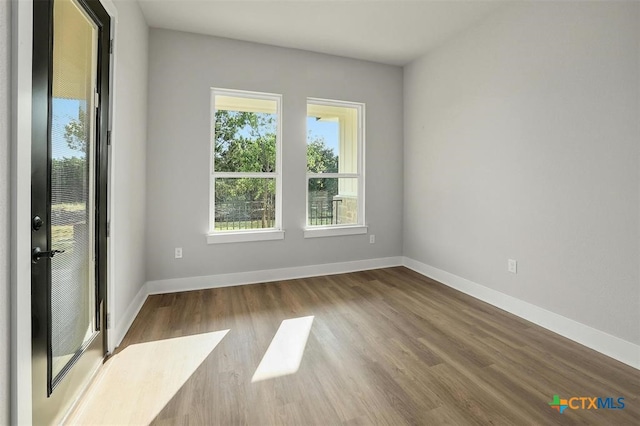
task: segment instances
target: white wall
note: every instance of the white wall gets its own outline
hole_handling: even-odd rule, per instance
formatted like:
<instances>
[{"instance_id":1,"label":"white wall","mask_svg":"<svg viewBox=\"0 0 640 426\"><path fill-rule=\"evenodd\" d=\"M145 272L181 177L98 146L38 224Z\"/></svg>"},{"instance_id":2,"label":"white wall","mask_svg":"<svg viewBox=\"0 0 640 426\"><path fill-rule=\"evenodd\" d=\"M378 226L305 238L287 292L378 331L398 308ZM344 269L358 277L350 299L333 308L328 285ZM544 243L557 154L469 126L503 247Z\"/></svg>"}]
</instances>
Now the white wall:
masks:
<instances>
[{"instance_id":1,"label":"white wall","mask_svg":"<svg viewBox=\"0 0 640 426\"><path fill-rule=\"evenodd\" d=\"M10 204L10 172L10 155L9 151L10 139L9 125L10 119L10 52L11 48L10 37L10 2L1 1L0 6L0 424L9 424L9 408L10 404L9 391L9 382L10 372L9 361L10 339L9 287L10 279L9 261L10 245L9 224Z\"/></svg>"},{"instance_id":2,"label":"white wall","mask_svg":"<svg viewBox=\"0 0 640 426\"><path fill-rule=\"evenodd\" d=\"M312 53L166 30L150 29L149 110L149 138L147 148L147 280L190 277L397 256L402 253L402 68ZM283 95L283 222L286 240L207 245L205 235L208 231L210 128L210 87L217 87L278 93ZM306 151L306 97L328 98L366 103L366 217L370 233L376 234L376 244L369 244L367 235L304 239ZM174 247L183 247L184 259L174 260Z\"/></svg>"},{"instance_id":3,"label":"white wall","mask_svg":"<svg viewBox=\"0 0 640 426\"><path fill-rule=\"evenodd\" d=\"M112 315L116 322L111 331L113 345L122 337L118 331L128 326L125 314L138 292L145 282L145 267L146 251L144 246L146 214L145 202L146 182L147 99L148 49L148 28L137 2L131 1L116 1L118 21L115 45L115 83L112 144L112 197L111 240L112 282L114 287L111 296Z\"/></svg>"},{"instance_id":4,"label":"white wall","mask_svg":"<svg viewBox=\"0 0 640 426\"><path fill-rule=\"evenodd\" d=\"M510 7L405 68L405 134L404 255L416 260L512 296L636 344L640 343L640 209L640 4L625 3L556 3L528 3ZM518 259L518 275L509 274L506 269L508 258Z\"/></svg>"}]
</instances>

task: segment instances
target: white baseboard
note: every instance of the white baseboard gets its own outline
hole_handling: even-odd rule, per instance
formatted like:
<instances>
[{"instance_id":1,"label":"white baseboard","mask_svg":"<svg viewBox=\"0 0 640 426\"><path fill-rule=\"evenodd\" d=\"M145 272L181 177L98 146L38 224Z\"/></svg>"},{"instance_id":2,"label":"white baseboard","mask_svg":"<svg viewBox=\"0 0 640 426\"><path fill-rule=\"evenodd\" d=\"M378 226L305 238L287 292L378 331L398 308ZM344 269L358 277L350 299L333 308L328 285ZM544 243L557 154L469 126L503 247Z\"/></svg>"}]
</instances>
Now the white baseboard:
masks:
<instances>
[{"instance_id":1,"label":"white baseboard","mask_svg":"<svg viewBox=\"0 0 640 426\"><path fill-rule=\"evenodd\" d=\"M145 301L148 295L261 283L326 275L354 272L402 265L457 290L511 313L558 334L640 370L640 346L534 305L442 270L406 257L389 257L383 258L337 263L235 273L163 280L149 281L144 284L120 320L115 328L115 346L119 345Z\"/></svg>"},{"instance_id":2,"label":"white baseboard","mask_svg":"<svg viewBox=\"0 0 640 426\"><path fill-rule=\"evenodd\" d=\"M397 266L401 266L403 261L402 256L345 262L276 269L254 271L195 277L150 281L146 283L148 294L158 294L205 289L260 283L336 274L383 268Z\"/></svg>"},{"instance_id":3,"label":"white baseboard","mask_svg":"<svg viewBox=\"0 0 640 426\"><path fill-rule=\"evenodd\" d=\"M118 320L112 330L114 334L113 344L111 348L112 352L118 346L119 346L145 302L149 294L148 287L146 283L142 285L139 291L131 302L126 310Z\"/></svg>"},{"instance_id":4,"label":"white baseboard","mask_svg":"<svg viewBox=\"0 0 640 426\"><path fill-rule=\"evenodd\" d=\"M640 370L640 346L617 337L526 302L442 270L406 257L402 260L404 266L441 283L513 314L619 361Z\"/></svg>"},{"instance_id":5,"label":"white baseboard","mask_svg":"<svg viewBox=\"0 0 640 426\"><path fill-rule=\"evenodd\" d=\"M163 280L149 281L144 284L136 295L123 315L119 318L113 330L114 335L111 350L113 350L120 344L149 295L214 288L260 283L352 272L398 266L402 265L403 260L402 256L392 257L346 262L256 271Z\"/></svg>"}]
</instances>

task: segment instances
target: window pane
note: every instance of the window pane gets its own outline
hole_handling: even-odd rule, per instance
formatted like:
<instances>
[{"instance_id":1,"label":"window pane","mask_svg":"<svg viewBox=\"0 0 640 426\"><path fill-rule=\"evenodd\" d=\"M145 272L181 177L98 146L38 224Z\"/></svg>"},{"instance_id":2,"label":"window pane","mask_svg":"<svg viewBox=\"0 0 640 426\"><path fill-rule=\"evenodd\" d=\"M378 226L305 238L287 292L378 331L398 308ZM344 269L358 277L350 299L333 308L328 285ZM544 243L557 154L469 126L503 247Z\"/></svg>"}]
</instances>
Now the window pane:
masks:
<instances>
[{"instance_id":1,"label":"window pane","mask_svg":"<svg viewBox=\"0 0 640 426\"><path fill-rule=\"evenodd\" d=\"M350 107L308 104L307 109L307 170L311 173L358 173L358 109Z\"/></svg>"},{"instance_id":2,"label":"window pane","mask_svg":"<svg viewBox=\"0 0 640 426\"><path fill-rule=\"evenodd\" d=\"M313 173L338 173L339 146L339 125L338 121L319 121L314 117L307 117L307 124L308 133L307 144L307 171Z\"/></svg>"},{"instance_id":3,"label":"window pane","mask_svg":"<svg viewBox=\"0 0 640 426\"><path fill-rule=\"evenodd\" d=\"M354 178L315 178L308 180L308 226L345 225L358 224L358 179Z\"/></svg>"},{"instance_id":4,"label":"window pane","mask_svg":"<svg viewBox=\"0 0 640 426\"><path fill-rule=\"evenodd\" d=\"M215 180L215 231L273 228L275 224L275 179L265 178L220 178Z\"/></svg>"},{"instance_id":5,"label":"window pane","mask_svg":"<svg viewBox=\"0 0 640 426\"><path fill-rule=\"evenodd\" d=\"M277 101L226 96L215 96L215 150L214 171L219 172L276 172L276 140L278 119L277 118Z\"/></svg>"},{"instance_id":6,"label":"window pane","mask_svg":"<svg viewBox=\"0 0 640 426\"><path fill-rule=\"evenodd\" d=\"M54 1L54 19L56 24L53 37L53 63L51 117L51 249L65 250L51 259L50 318L51 381L55 380L64 369L90 340L96 331L95 314L96 303L95 292L95 233L94 208L95 190L94 186L95 160L95 117L94 92L98 50L98 28L74 1Z\"/></svg>"}]
</instances>

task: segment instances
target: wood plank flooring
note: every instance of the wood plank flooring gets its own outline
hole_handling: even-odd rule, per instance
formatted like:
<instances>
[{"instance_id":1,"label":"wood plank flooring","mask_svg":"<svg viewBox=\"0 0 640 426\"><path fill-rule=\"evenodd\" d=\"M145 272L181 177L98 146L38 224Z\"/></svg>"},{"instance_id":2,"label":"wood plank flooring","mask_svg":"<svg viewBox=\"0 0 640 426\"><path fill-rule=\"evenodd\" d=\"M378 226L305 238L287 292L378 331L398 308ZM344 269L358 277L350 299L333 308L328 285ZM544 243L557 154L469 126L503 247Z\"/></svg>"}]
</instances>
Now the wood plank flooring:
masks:
<instances>
[{"instance_id":1,"label":"wood plank flooring","mask_svg":"<svg viewBox=\"0 0 640 426\"><path fill-rule=\"evenodd\" d=\"M229 330L151 421L157 425L252 425L465 424L608 424L613 425L640 424L640 372L632 368L514 316L426 278L403 267L348 274L153 296L149 297L111 363L135 344ZM283 320L309 316L314 317L299 370L293 374L252 383L251 378ZM624 410L565 410L562 415L548 405L556 393L562 398L574 396L626 398ZM146 409L136 389L127 389L127 383L121 383L122 389L111 392L130 392L129 401L140 410ZM142 363L153 363L166 357L150 354ZM169 362L165 369L177 368Z\"/></svg>"}]
</instances>

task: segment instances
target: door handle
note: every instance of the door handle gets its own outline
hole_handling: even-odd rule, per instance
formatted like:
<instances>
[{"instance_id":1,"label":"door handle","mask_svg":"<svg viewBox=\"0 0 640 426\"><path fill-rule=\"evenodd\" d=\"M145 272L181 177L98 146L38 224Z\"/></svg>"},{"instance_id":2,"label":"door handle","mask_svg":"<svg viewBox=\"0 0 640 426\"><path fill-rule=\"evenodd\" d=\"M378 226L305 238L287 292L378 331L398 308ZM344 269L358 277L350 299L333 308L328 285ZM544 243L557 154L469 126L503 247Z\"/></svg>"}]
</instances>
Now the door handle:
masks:
<instances>
[{"instance_id":1,"label":"door handle","mask_svg":"<svg viewBox=\"0 0 640 426\"><path fill-rule=\"evenodd\" d=\"M32 261L33 263L37 263L40 259L45 257L48 258L53 258L56 254L60 254L66 252L63 250L59 250L43 251L38 247L37 247L33 249L32 254Z\"/></svg>"}]
</instances>

